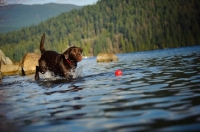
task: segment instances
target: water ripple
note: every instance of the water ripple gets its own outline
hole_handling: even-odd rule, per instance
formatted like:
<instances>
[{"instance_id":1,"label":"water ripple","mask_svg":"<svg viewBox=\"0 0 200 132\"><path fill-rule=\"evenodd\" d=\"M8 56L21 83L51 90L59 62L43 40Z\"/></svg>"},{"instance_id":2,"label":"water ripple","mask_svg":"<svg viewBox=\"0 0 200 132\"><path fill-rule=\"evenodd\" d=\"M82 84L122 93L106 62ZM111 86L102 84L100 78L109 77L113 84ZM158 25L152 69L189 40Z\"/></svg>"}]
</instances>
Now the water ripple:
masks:
<instances>
[{"instance_id":1,"label":"water ripple","mask_svg":"<svg viewBox=\"0 0 200 132\"><path fill-rule=\"evenodd\" d=\"M77 71L72 79L56 78L44 78L38 82L33 81L34 75L26 76L14 76L4 77L0 85L0 119L5 120L16 127L14 130L34 132L45 131L51 132L58 131L118 131L199 131L200 129L200 50L199 46L174 49L160 50L144 52L140 52L125 54L118 54L120 62L104 63L96 63L95 57L83 60L79 65ZM115 76L114 71L120 68L123 72L122 76Z\"/></svg>"}]
</instances>

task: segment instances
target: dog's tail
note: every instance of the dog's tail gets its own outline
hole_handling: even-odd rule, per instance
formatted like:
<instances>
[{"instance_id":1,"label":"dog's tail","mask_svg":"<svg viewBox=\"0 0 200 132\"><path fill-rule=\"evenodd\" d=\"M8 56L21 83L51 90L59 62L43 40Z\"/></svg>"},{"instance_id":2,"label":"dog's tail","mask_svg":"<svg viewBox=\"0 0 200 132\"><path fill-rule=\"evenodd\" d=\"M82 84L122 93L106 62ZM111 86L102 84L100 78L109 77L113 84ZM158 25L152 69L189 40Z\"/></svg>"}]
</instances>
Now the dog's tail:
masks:
<instances>
[{"instance_id":1,"label":"dog's tail","mask_svg":"<svg viewBox=\"0 0 200 132\"><path fill-rule=\"evenodd\" d=\"M41 39L40 46L40 50L42 54L45 52L44 45L45 37L45 33L44 33Z\"/></svg>"}]
</instances>

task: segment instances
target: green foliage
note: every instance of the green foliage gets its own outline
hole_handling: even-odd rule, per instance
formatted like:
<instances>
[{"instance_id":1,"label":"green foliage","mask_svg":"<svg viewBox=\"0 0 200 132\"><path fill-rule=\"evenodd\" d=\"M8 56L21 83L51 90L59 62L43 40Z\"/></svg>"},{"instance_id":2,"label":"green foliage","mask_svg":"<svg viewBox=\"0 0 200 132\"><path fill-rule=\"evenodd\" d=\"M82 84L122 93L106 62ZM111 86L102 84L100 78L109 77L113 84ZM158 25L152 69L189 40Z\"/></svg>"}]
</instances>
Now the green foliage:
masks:
<instances>
[{"instance_id":1,"label":"green foliage","mask_svg":"<svg viewBox=\"0 0 200 132\"><path fill-rule=\"evenodd\" d=\"M76 9L67 13L63 13L57 17L49 19L48 20L37 25L24 28L19 31L12 32L0 35L0 47L6 55L15 60L20 60L23 54L30 52L38 52L40 40L43 33L46 32L45 48L48 49L55 50L61 53L69 47L74 45L77 46L81 46L84 50L83 55L96 55L101 52L105 52L124 53L137 51L150 50L161 48L167 48L193 45L200 44L200 29L199 31L200 23L200 12L199 8L200 4L200 0L163 0L165 1L157 0L100 0L94 5L86 6L78 10Z\"/></svg>"}]
</instances>

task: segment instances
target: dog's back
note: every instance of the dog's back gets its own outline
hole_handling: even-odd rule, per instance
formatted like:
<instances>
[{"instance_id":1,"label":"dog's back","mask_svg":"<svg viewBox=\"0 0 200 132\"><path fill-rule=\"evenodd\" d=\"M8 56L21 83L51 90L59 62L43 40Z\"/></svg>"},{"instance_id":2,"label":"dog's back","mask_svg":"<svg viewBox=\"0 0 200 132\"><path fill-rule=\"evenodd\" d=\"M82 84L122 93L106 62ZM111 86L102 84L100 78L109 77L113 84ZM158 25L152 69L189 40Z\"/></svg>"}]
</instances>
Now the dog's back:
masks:
<instances>
[{"instance_id":1,"label":"dog's back","mask_svg":"<svg viewBox=\"0 0 200 132\"><path fill-rule=\"evenodd\" d=\"M42 54L40 59L39 62L41 61L45 61L46 62L46 66L50 68L52 67L53 69L53 67L57 62L56 61L57 59L56 58L59 54L57 52L48 50L46 51L44 47L45 35L45 33L44 33L41 39L40 44L40 48L41 54Z\"/></svg>"},{"instance_id":2,"label":"dog's back","mask_svg":"<svg viewBox=\"0 0 200 132\"><path fill-rule=\"evenodd\" d=\"M53 66L57 59L55 58L57 58L59 54L57 52L53 51L44 51L43 54L42 54L40 59L43 60L45 60L47 62L47 66Z\"/></svg>"}]
</instances>

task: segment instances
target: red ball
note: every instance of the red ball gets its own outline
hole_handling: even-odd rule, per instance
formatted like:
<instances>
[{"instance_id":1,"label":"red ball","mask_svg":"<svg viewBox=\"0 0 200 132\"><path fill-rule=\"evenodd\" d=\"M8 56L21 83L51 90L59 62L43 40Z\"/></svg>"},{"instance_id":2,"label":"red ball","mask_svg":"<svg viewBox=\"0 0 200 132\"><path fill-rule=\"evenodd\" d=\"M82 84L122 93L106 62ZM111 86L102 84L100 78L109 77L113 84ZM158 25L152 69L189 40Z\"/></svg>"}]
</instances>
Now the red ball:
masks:
<instances>
[{"instance_id":1,"label":"red ball","mask_svg":"<svg viewBox=\"0 0 200 132\"><path fill-rule=\"evenodd\" d=\"M120 70L116 70L115 72L115 76L120 76L124 73Z\"/></svg>"}]
</instances>

